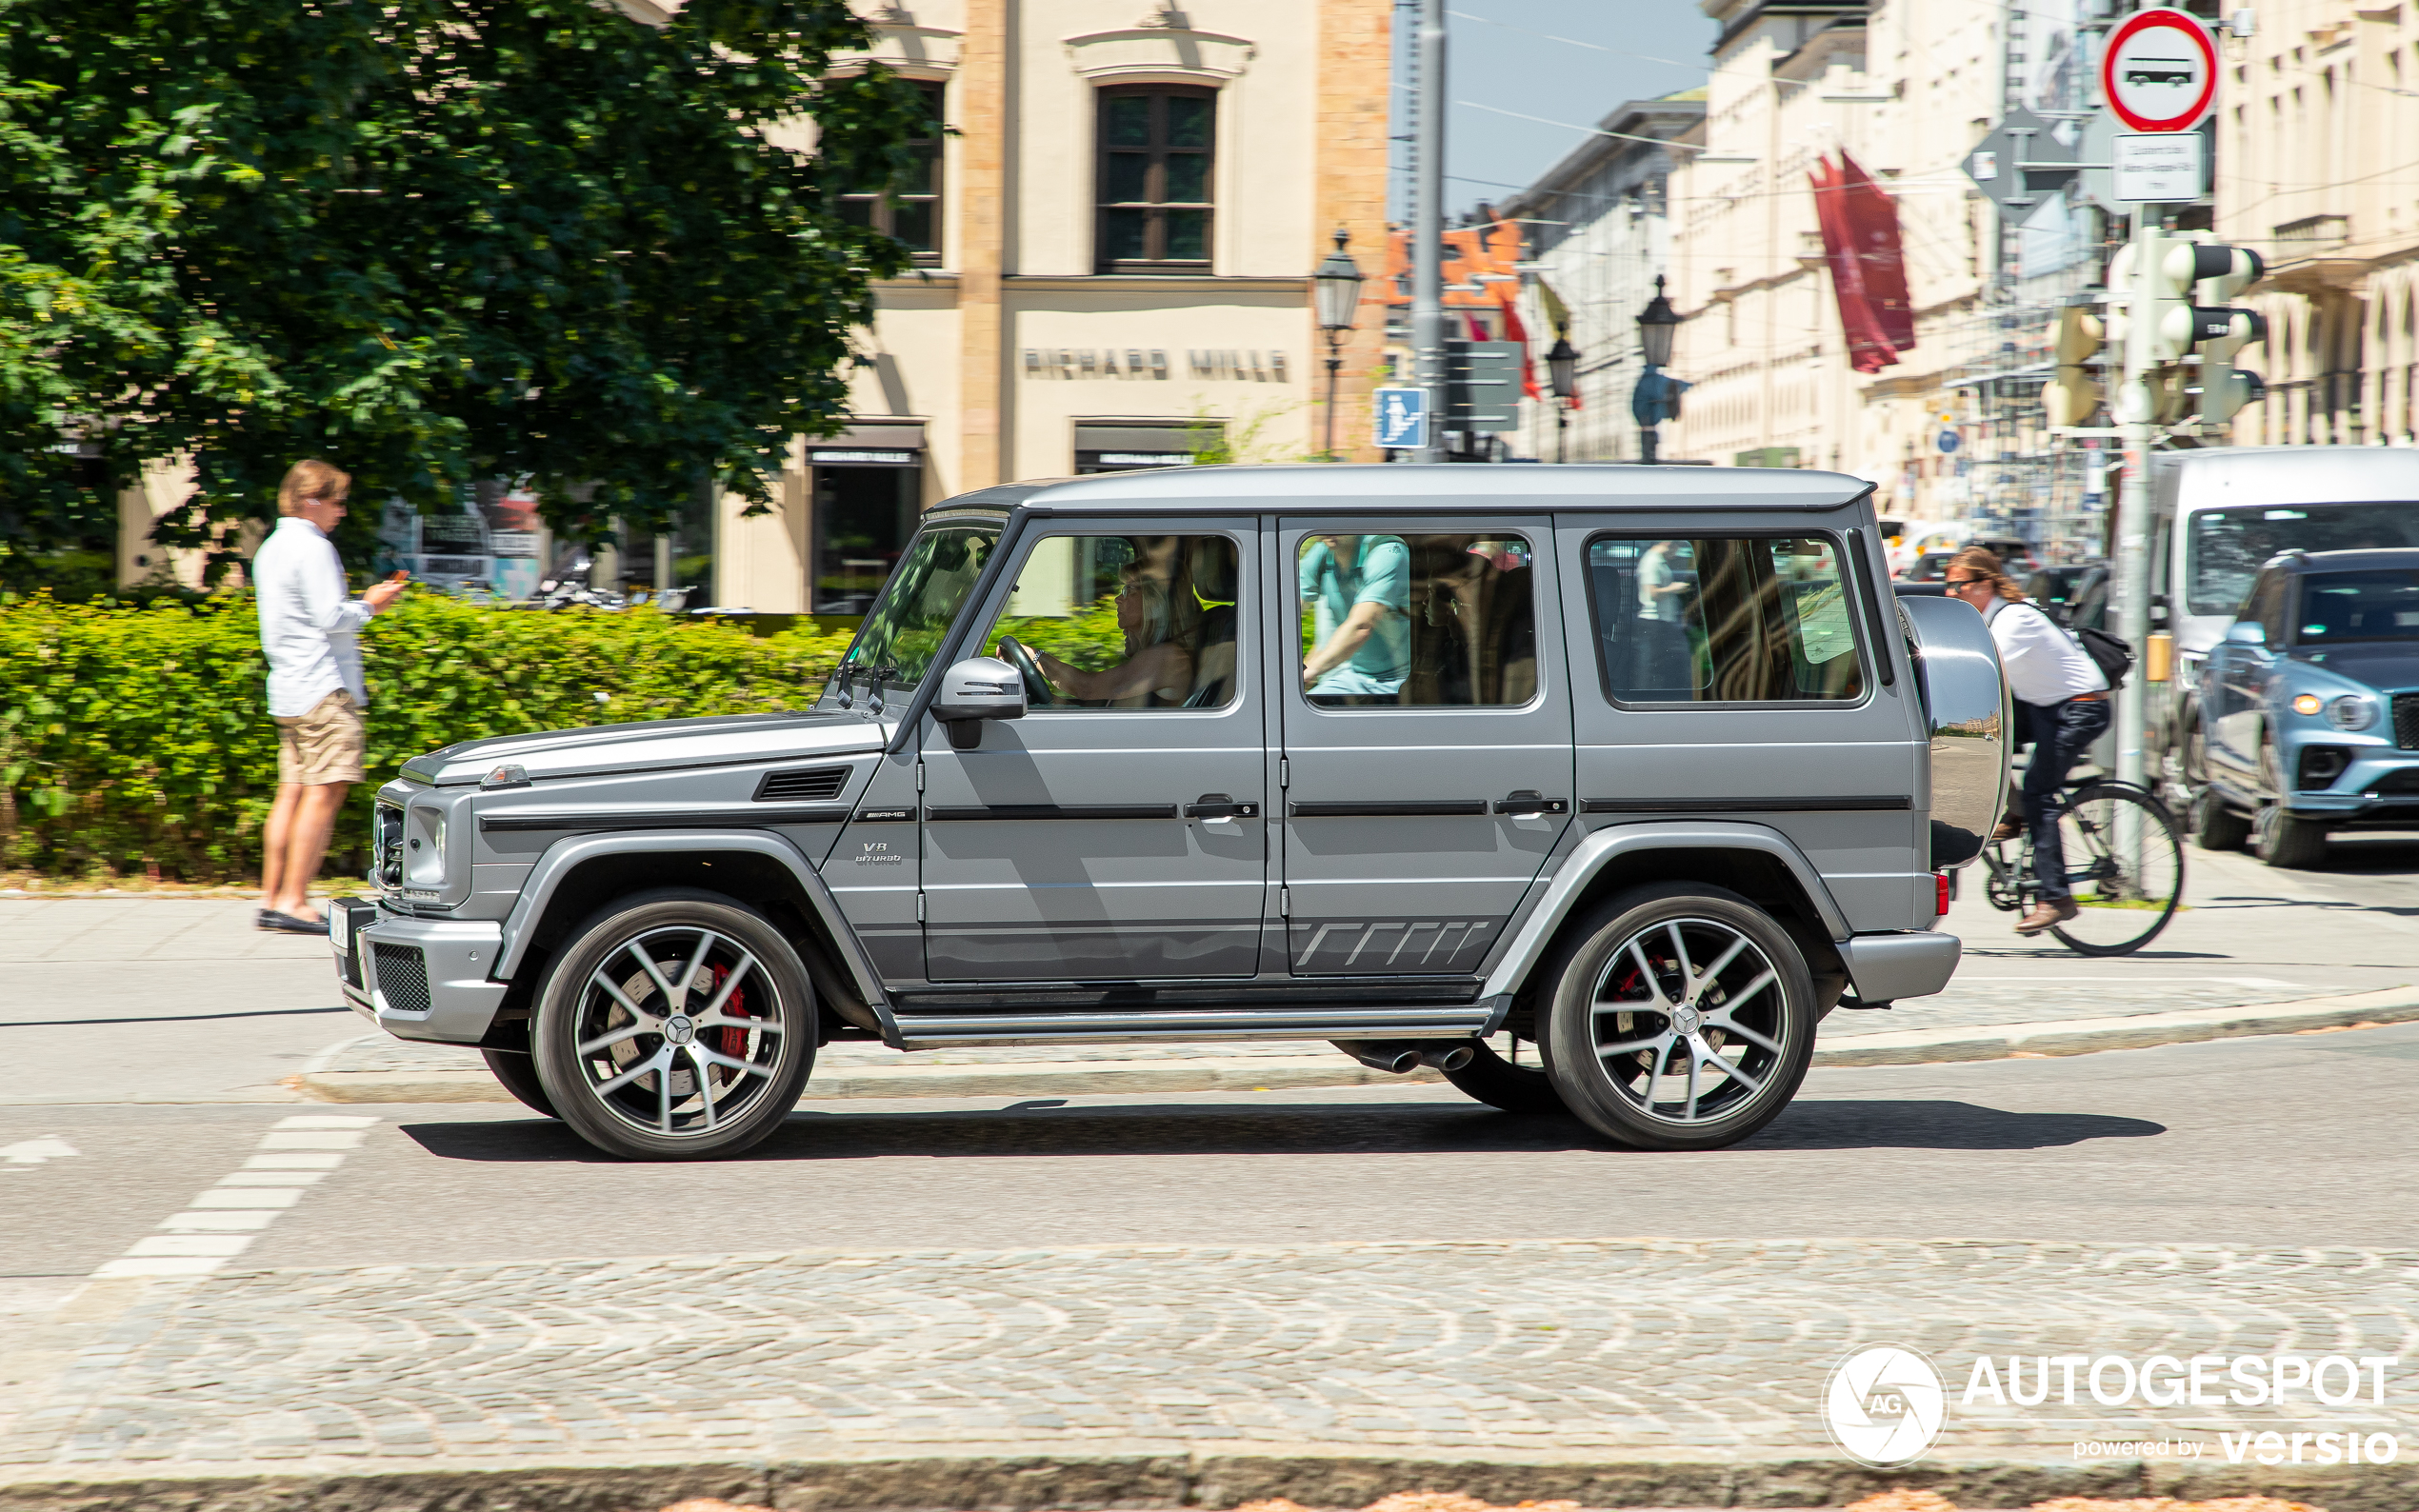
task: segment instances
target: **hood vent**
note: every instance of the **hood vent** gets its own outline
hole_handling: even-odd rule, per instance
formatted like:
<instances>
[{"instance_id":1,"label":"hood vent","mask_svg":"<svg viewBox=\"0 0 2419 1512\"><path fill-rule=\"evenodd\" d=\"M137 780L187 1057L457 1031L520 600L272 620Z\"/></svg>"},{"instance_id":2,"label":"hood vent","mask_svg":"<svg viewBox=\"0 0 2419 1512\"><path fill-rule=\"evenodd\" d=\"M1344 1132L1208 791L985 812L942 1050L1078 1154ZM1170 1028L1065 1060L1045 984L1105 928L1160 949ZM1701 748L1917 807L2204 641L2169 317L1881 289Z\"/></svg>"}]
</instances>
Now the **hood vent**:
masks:
<instances>
[{"instance_id":1,"label":"hood vent","mask_svg":"<svg viewBox=\"0 0 2419 1512\"><path fill-rule=\"evenodd\" d=\"M846 786L851 770L849 766L840 766L768 772L760 781L752 798L758 802L825 802L836 799Z\"/></svg>"}]
</instances>

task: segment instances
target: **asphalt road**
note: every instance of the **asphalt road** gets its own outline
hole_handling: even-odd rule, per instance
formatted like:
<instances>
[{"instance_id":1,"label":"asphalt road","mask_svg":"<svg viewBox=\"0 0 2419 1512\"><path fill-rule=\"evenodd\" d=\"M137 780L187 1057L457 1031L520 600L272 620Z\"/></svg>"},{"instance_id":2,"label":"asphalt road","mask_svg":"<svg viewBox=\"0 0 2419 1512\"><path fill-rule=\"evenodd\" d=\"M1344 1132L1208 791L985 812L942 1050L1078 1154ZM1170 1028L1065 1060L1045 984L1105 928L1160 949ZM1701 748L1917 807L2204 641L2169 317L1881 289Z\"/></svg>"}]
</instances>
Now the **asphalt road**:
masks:
<instances>
[{"instance_id":1,"label":"asphalt road","mask_svg":"<svg viewBox=\"0 0 2419 1512\"><path fill-rule=\"evenodd\" d=\"M328 1109L374 1120L353 1152L264 1230L238 1265L306 1266L748 1252L826 1247L984 1248L1099 1243L1289 1244L1320 1241L1591 1237L1981 1239L2312 1245L2407 1243L2419 1217L2407 1154L2418 1136L2419 1025L2042 1060L1816 1071L1798 1104L1755 1142L1723 1153L1649 1156L1607 1147L1572 1122L1503 1116L1438 1087L1079 1099L1053 1105L951 1103L809 1104L750 1159L709 1164L632 1166L600 1158L553 1123L490 1105ZM0 1147L51 1135L78 1153L0 1169L0 1275L19 1279L77 1277L119 1254L253 1153L291 1106L0 1107Z\"/></svg>"}]
</instances>

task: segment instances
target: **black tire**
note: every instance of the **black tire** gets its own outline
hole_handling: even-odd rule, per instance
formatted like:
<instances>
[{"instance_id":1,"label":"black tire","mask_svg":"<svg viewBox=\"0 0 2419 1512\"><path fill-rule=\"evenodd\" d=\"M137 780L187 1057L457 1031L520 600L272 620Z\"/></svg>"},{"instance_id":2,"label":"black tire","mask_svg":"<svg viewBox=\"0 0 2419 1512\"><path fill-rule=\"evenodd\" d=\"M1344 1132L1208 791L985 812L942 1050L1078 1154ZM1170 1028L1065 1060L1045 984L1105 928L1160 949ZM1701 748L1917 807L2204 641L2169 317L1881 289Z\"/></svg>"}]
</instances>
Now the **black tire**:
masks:
<instances>
[{"instance_id":1,"label":"black tire","mask_svg":"<svg viewBox=\"0 0 2419 1512\"><path fill-rule=\"evenodd\" d=\"M2095 781L2069 792L2060 828L2069 879L2078 909L2075 917L2049 928L2052 936L2080 954L2106 958L2133 952L2153 940L2173 917L2186 885L2184 847L2171 814L2149 793L2126 784ZM2131 827L2139 847L2129 854L2115 843Z\"/></svg>"},{"instance_id":2,"label":"black tire","mask_svg":"<svg viewBox=\"0 0 2419 1512\"><path fill-rule=\"evenodd\" d=\"M1509 1113L1523 1115L1567 1115L1569 1111L1543 1064L1536 1044L1525 1035L1507 1035L1498 1037L1506 1042L1513 1054L1521 1054L1521 1044L1529 1044L1528 1059L1516 1064L1485 1040L1475 1044L1473 1059L1460 1069L1444 1071L1447 1080L1471 1098Z\"/></svg>"},{"instance_id":3,"label":"black tire","mask_svg":"<svg viewBox=\"0 0 2419 1512\"><path fill-rule=\"evenodd\" d=\"M1705 884L1672 883L1631 887L1597 909L1579 926L1556 981L1543 1033L1548 1072L1568 1109L1599 1132L1630 1147L1652 1150L1703 1150L1734 1144L1765 1127L1792 1099L1810 1063L1818 1016L1816 995L1804 955L1786 929L1741 896ZM1710 1090L1699 1079L1717 1060L1724 1063ZM1674 1098L1661 1095L1675 1075Z\"/></svg>"},{"instance_id":4,"label":"black tire","mask_svg":"<svg viewBox=\"0 0 2419 1512\"><path fill-rule=\"evenodd\" d=\"M2195 794L2189 812L2189 826L2193 844L2200 848L2216 851L2240 850L2249 837L2252 823L2229 807L2210 786L2203 786Z\"/></svg>"},{"instance_id":5,"label":"black tire","mask_svg":"<svg viewBox=\"0 0 2419 1512\"><path fill-rule=\"evenodd\" d=\"M701 891L661 889L608 904L576 929L548 972L530 1031L535 1064L546 1096L569 1126L599 1149L627 1159L663 1161L726 1158L745 1150L775 1131L803 1092L817 1043L815 1004L803 964L777 929L763 916L728 897Z\"/></svg>"},{"instance_id":6,"label":"black tire","mask_svg":"<svg viewBox=\"0 0 2419 1512\"><path fill-rule=\"evenodd\" d=\"M2262 812L2251 831L2251 850L2268 866L2282 869L2312 869L2324 865L2328 855L2326 826L2293 816L2280 805L2272 805Z\"/></svg>"},{"instance_id":7,"label":"black tire","mask_svg":"<svg viewBox=\"0 0 2419 1512\"><path fill-rule=\"evenodd\" d=\"M538 1076L532 1055L523 1051L493 1049L481 1049L482 1057L496 1079L516 1100L532 1110L549 1118L559 1118Z\"/></svg>"}]
</instances>

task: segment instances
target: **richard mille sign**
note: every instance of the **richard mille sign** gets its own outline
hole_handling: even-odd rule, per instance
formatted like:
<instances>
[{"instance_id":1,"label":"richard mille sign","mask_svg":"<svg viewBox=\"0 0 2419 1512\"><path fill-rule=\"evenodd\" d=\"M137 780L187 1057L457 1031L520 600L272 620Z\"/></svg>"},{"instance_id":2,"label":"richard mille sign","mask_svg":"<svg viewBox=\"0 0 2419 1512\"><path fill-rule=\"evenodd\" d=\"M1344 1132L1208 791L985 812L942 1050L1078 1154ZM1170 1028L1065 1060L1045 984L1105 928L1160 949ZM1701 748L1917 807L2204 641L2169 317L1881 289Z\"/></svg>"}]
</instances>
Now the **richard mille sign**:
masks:
<instances>
[{"instance_id":1,"label":"richard mille sign","mask_svg":"<svg viewBox=\"0 0 2419 1512\"><path fill-rule=\"evenodd\" d=\"M1180 376L1195 380L1288 383L1289 368L1287 353L1276 350L1242 349L1090 348L1023 348L1021 368L1026 378L1062 381L1103 380L1164 381Z\"/></svg>"}]
</instances>

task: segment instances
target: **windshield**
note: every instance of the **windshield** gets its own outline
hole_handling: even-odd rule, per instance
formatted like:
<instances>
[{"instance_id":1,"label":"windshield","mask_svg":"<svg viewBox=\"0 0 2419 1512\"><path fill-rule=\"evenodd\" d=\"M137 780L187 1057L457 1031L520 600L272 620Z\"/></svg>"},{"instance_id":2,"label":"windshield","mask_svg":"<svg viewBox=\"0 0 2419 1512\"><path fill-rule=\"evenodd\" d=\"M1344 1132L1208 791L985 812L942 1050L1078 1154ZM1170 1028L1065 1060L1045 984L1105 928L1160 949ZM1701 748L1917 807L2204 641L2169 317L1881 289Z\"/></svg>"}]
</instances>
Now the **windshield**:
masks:
<instances>
[{"instance_id":1,"label":"windshield","mask_svg":"<svg viewBox=\"0 0 2419 1512\"><path fill-rule=\"evenodd\" d=\"M2378 569L2309 574L2302 579L2302 600L2294 640L2302 646L2381 640L2419 641L2419 570Z\"/></svg>"},{"instance_id":2,"label":"windshield","mask_svg":"<svg viewBox=\"0 0 2419 1512\"><path fill-rule=\"evenodd\" d=\"M2198 511L2189 516L2187 573L2189 612L2199 615L2232 615L2247 596L2261 564L2287 548L2318 551L2419 546L2419 503L2396 501L2231 507Z\"/></svg>"},{"instance_id":3,"label":"windshield","mask_svg":"<svg viewBox=\"0 0 2419 1512\"><path fill-rule=\"evenodd\" d=\"M842 670L861 674L881 671L888 685L913 688L927 671L996 547L1000 530L992 525L935 527L917 536L900 561L843 662Z\"/></svg>"}]
</instances>

